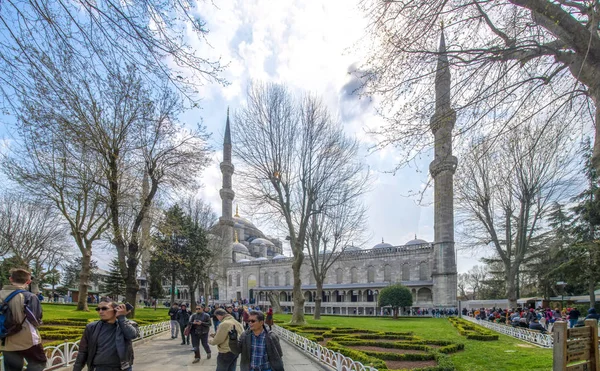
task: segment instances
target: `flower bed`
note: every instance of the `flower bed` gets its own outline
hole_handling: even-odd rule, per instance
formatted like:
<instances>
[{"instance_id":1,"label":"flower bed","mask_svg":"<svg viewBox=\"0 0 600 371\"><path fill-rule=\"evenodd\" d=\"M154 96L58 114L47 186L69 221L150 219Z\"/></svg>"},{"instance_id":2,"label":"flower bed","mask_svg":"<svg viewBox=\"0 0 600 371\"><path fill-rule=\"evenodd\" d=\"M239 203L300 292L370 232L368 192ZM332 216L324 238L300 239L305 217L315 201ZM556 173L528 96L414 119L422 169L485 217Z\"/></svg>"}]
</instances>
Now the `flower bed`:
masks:
<instances>
[{"instance_id":1,"label":"flower bed","mask_svg":"<svg viewBox=\"0 0 600 371\"><path fill-rule=\"evenodd\" d=\"M454 343L449 341L429 340L418 337L411 332L387 332L346 327L342 328L331 328L308 326L298 326L282 325L288 330L293 331L314 341L321 341L326 340L325 346L332 351L338 352L354 360L381 370L392 370L390 369L421 371L451 371L455 368L448 354L464 349L464 344Z\"/></svg>"},{"instance_id":2,"label":"flower bed","mask_svg":"<svg viewBox=\"0 0 600 371\"><path fill-rule=\"evenodd\" d=\"M491 341L498 340L499 336L493 332L482 327L471 323L463 319L452 317L448 318L448 319L452 325L456 328L461 335L466 337L467 339L485 341Z\"/></svg>"}]
</instances>

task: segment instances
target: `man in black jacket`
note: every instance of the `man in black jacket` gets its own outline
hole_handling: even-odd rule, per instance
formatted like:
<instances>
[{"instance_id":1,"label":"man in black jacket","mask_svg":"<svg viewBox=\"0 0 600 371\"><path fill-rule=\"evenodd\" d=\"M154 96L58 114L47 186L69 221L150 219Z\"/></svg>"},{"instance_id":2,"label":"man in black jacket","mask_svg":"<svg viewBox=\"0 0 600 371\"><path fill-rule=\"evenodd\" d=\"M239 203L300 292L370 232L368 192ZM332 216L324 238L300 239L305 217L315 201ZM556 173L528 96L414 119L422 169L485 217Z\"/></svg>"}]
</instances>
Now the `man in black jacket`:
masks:
<instances>
[{"instance_id":1,"label":"man in black jacket","mask_svg":"<svg viewBox=\"0 0 600 371\"><path fill-rule=\"evenodd\" d=\"M191 332L191 338L195 356L193 363L198 363L200 360L200 350L199 345L201 340L204 349L207 354L207 359L211 359L211 350L208 343L208 337L210 330L211 322L210 315L207 313L210 308L200 305L196 307L196 313L190 317Z\"/></svg>"},{"instance_id":2,"label":"man in black jacket","mask_svg":"<svg viewBox=\"0 0 600 371\"><path fill-rule=\"evenodd\" d=\"M229 344L231 351L235 354L241 354L240 367L240 371L284 371L284 367L282 359L283 354L278 337L275 333L267 330L264 325L265 316L262 312L252 311L249 315L249 321L250 328L239 335L235 329L231 330L229 336Z\"/></svg>"},{"instance_id":3,"label":"man in black jacket","mask_svg":"<svg viewBox=\"0 0 600 371\"><path fill-rule=\"evenodd\" d=\"M177 313L176 315L176 319L180 326L182 341L181 345L186 345L186 340L188 345L190 344L190 336L185 337L184 331L188 324L189 324L189 320L191 315L190 311L187 308L185 304L181 304L180 309Z\"/></svg>"},{"instance_id":4,"label":"man in black jacket","mask_svg":"<svg viewBox=\"0 0 600 371\"><path fill-rule=\"evenodd\" d=\"M124 304L117 304L108 299L101 301L96 309L101 319L87 325L79 345L78 354L72 371L81 371L87 365L88 370L99 371L131 371L134 358L132 341L139 336L137 325L132 321L127 320L125 316L128 312Z\"/></svg>"}]
</instances>

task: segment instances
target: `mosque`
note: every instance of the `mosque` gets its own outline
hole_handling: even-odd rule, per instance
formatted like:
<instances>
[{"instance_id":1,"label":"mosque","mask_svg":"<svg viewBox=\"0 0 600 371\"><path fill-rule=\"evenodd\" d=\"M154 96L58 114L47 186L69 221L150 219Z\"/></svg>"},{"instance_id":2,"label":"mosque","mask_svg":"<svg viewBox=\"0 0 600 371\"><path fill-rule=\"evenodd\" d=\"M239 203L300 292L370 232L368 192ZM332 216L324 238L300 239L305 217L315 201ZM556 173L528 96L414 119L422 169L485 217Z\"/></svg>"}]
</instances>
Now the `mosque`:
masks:
<instances>
[{"instance_id":1,"label":"mosque","mask_svg":"<svg viewBox=\"0 0 600 371\"><path fill-rule=\"evenodd\" d=\"M399 282L412 291L414 308L457 308L457 276L454 240L453 177L458 160L452 154L452 132L457 116L450 104L450 73L443 32L442 31L435 81L436 101L434 114L431 120L431 129L435 138L435 155L429 169L434 181L434 241L430 242L416 238L403 244L391 244L383 241L367 249L347 247L328 271L323 289L321 307L324 314L355 314L374 315L380 313L377 303L380 289ZM262 305L270 305L269 294L278 298L282 307L293 308L292 293L293 285L292 258L283 255L283 246L280 240L267 236L250 221L240 216L238 208L233 216L233 202L235 195L232 184L233 173L231 129L228 112L226 122L223 146L223 160L220 165L222 176L222 186L220 193L222 204L222 214L218 222L210 231L210 247L218 256L209 274L210 283L197 295L211 302L220 303L246 300ZM309 259L305 259L301 269L302 290L305 300L304 313L314 313L316 286Z\"/></svg>"}]
</instances>

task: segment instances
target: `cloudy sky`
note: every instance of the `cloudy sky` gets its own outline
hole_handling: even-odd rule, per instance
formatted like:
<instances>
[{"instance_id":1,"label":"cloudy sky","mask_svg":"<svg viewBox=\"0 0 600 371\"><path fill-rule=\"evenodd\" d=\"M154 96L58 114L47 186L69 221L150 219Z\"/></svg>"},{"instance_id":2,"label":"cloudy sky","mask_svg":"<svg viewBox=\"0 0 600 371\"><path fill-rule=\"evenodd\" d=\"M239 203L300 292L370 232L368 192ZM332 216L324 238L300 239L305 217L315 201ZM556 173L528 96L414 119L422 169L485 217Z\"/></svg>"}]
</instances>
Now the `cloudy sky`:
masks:
<instances>
[{"instance_id":1,"label":"cloudy sky","mask_svg":"<svg viewBox=\"0 0 600 371\"><path fill-rule=\"evenodd\" d=\"M218 164L222 158L221 146L227 107L235 110L244 104L246 87L250 79L284 83L297 92L309 91L321 95L331 110L339 116L347 132L359 138L364 147L364 159L375 175L375 187L364 199L369 208L369 242L363 247L369 247L384 240L395 245L401 245L417 236L429 241L433 241L433 206L419 206L416 198L409 195L420 190L428 175L413 168L405 168L393 175L389 172L398 160L392 148L374 152L368 150L377 140L364 133L366 128L384 124L374 111L373 102L351 94L358 82L347 72L354 66L359 66L366 55L364 44L360 42L365 35L366 20L354 0L303 1L299 0L262 1L262 0L221 2L217 5L210 2L200 2L199 7L200 17L205 20L210 31L207 39L210 44L196 43L197 47L230 65L224 75L231 84L225 87L214 85L205 86L201 92L203 98L202 109L188 113L185 118L190 122L202 120L212 134L211 143L215 150L213 163L202 176L204 187L201 191L202 196L211 202L216 211L220 209L219 191L221 179ZM477 263L477 256L459 250L458 268L461 273ZM239 192L243 186L243 179L234 178L234 189ZM240 204L240 214L252 220L252 214ZM431 159L425 157L419 167L426 170ZM432 194L428 194L424 203L430 203Z\"/></svg>"}]
</instances>

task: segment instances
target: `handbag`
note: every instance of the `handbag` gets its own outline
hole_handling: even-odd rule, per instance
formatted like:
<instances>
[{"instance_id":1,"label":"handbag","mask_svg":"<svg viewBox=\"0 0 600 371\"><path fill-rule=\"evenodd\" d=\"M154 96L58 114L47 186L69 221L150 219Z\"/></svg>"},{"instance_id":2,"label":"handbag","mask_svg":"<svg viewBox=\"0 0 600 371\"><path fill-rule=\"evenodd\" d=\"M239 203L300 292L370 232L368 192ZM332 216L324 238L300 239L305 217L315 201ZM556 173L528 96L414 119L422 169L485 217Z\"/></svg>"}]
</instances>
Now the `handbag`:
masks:
<instances>
[{"instance_id":1,"label":"handbag","mask_svg":"<svg viewBox=\"0 0 600 371\"><path fill-rule=\"evenodd\" d=\"M191 330L192 326L190 325L188 325L184 330L184 336L186 337L190 335Z\"/></svg>"}]
</instances>

